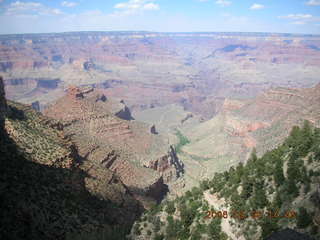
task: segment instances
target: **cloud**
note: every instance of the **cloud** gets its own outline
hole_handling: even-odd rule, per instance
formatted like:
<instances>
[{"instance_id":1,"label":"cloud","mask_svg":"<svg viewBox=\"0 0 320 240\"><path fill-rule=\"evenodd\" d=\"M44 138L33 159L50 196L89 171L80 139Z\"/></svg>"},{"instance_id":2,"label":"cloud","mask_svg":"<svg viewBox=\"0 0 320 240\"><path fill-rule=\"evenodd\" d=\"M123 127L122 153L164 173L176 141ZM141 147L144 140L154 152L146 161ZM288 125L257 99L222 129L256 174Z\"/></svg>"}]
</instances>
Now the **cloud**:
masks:
<instances>
[{"instance_id":1,"label":"cloud","mask_svg":"<svg viewBox=\"0 0 320 240\"><path fill-rule=\"evenodd\" d=\"M129 0L128 2L124 2L114 5L114 8L120 10L120 11L114 13L113 15L129 15L134 14L139 12L155 10L159 10L160 8L160 6L158 4L154 3L154 0Z\"/></svg>"},{"instance_id":2,"label":"cloud","mask_svg":"<svg viewBox=\"0 0 320 240\"><path fill-rule=\"evenodd\" d=\"M232 4L232 2L227 0L217 0L215 3L219 5L224 7L228 6Z\"/></svg>"},{"instance_id":3,"label":"cloud","mask_svg":"<svg viewBox=\"0 0 320 240\"><path fill-rule=\"evenodd\" d=\"M279 18L285 19L300 20L307 19L311 19L313 16L310 14L288 14L290 15L283 16L279 16Z\"/></svg>"},{"instance_id":4,"label":"cloud","mask_svg":"<svg viewBox=\"0 0 320 240\"><path fill-rule=\"evenodd\" d=\"M32 16L34 17L42 15L43 16L51 16L60 15L64 13L59 9L55 8L50 8L38 2L25 2L17 1L10 4L10 5L5 8L4 14L8 16L15 16L20 17L18 16L28 17Z\"/></svg>"},{"instance_id":5,"label":"cloud","mask_svg":"<svg viewBox=\"0 0 320 240\"><path fill-rule=\"evenodd\" d=\"M297 25L304 25L307 23L303 21L295 21L293 22L292 23L292 24Z\"/></svg>"},{"instance_id":6,"label":"cloud","mask_svg":"<svg viewBox=\"0 0 320 240\"><path fill-rule=\"evenodd\" d=\"M147 3L149 4L145 4L143 7L144 10L159 10L159 5L157 4L151 3Z\"/></svg>"},{"instance_id":7,"label":"cloud","mask_svg":"<svg viewBox=\"0 0 320 240\"><path fill-rule=\"evenodd\" d=\"M310 0L304 4L307 4L305 5L314 6L320 6L320 0Z\"/></svg>"},{"instance_id":8,"label":"cloud","mask_svg":"<svg viewBox=\"0 0 320 240\"><path fill-rule=\"evenodd\" d=\"M265 6L261 4L254 3L250 8L250 10L259 10L265 8Z\"/></svg>"},{"instance_id":9,"label":"cloud","mask_svg":"<svg viewBox=\"0 0 320 240\"><path fill-rule=\"evenodd\" d=\"M285 16L279 16L278 18L290 20L292 21L289 23L296 25L305 25L305 24L318 22L320 21L320 17L311 15L312 14L289 14Z\"/></svg>"},{"instance_id":10,"label":"cloud","mask_svg":"<svg viewBox=\"0 0 320 240\"><path fill-rule=\"evenodd\" d=\"M74 2L63 1L62 3L61 1L61 6L66 7L73 7L78 5L78 3Z\"/></svg>"}]
</instances>

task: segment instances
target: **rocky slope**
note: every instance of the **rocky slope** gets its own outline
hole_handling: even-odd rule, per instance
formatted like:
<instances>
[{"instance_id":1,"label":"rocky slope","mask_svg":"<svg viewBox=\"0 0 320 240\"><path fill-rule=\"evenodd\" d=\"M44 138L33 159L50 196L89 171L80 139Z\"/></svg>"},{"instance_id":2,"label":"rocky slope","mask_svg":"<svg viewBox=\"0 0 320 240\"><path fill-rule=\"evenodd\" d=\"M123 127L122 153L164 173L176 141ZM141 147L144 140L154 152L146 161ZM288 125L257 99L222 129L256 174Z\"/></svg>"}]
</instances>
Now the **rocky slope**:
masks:
<instances>
[{"instance_id":1,"label":"rocky slope","mask_svg":"<svg viewBox=\"0 0 320 240\"><path fill-rule=\"evenodd\" d=\"M3 82L1 77L0 82L0 135L0 172L1 186L0 191L2 201L0 214L1 216L0 239L71 239L84 236L95 236L96 232L101 232L113 239L123 239L127 231L134 220L141 212L143 208L130 191L113 172L101 166L93 166L89 169L81 166L81 157L71 139L64 133L62 124L35 111L29 106L13 102L6 103L3 88Z\"/></svg>"},{"instance_id":2,"label":"rocky slope","mask_svg":"<svg viewBox=\"0 0 320 240\"><path fill-rule=\"evenodd\" d=\"M7 111L7 105L5 97L5 93L3 80L1 76L0 79L0 125L3 130L4 125L4 121Z\"/></svg>"},{"instance_id":3,"label":"rocky slope","mask_svg":"<svg viewBox=\"0 0 320 240\"><path fill-rule=\"evenodd\" d=\"M194 167L185 170L194 176L199 171L199 165L202 170L201 176L199 175L195 178L208 177L214 172L227 169L242 159L246 159L254 147L260 155L275 147L287 137L292 126L301 124L305 118L316 126L320 126L320 86L319 84L312 88L300 89L278 88L267 91L252 100L236 100L226 99L220 113L210 120L202 123L192 128L185 128L184 133L191 143L182 148L182 152L187 153L180 158L186 163L199 162L197 169Z\"/></svg>"},{"instance_id":4,"label":"rocky slope","mask_svg":"<svg viewBox=\"0 0 320 240\"><path fill-rule=\"evenodd\" d=\"M171 201L167 201L147 212L134 224L131 233L132 239L173 239L218 239L247 240L292 239L319 239L320 202L320 128L315 128L306 120L301 129L297 126L293 127L288 138L276 148L269 151L260 158L253 152L245 164L239 164L221 173L216 173L213 178L209 178L201 182L199 186L193 188L180 197Z\"/></svg>"},{"instance_id":5,"label":"rocky slope","mask_svg":"<svg viewBox=\"0 0 320 240\"><path fill-rule=\"evenodd\" d=\"M130 112L121 100L120 103L110 98L99 91L88 88L69 87L66 96L60 99L44 111L45 115L61 121L64 127L64 131L69 135L77 147L80 155L83 159L83 163L81 167L89 171L94 166L99 166L108 169L118 176L125 185L134 193L135 197L148 206L148 199L160 201L164 196L168 190L168 185L171 186L182 174L183 170L183 166L175 154L175 150L162 140L162 136L157 134L153 134L147 125L134 121L130 121L132 118Z\"/></svg>"}]
</instances>

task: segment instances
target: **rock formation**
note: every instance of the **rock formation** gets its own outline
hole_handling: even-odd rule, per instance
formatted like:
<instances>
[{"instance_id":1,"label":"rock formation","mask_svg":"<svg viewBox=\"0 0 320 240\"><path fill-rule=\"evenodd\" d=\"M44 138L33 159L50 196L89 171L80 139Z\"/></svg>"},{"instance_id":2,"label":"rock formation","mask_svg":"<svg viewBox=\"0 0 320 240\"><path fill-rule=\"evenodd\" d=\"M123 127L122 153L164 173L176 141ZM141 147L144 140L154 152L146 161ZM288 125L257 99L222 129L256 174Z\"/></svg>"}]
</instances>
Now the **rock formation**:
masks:
<instances>
[{"instance_id":1,"label":"rock formation","mask_svg":"<svg viewBox=\"0 0 320 240\"><path fill-rule=\"evenodd\" d=\"M30 105L25 105L10 101L6 102L4 94L2 78L0 80L0 156L1 161L0 176L3 186L0 190L1 198L4 204L0 205L0 217L6 221L0 221L3 228L0 232L0 239L23 239L27 238L38 239L54 239L63 240L67 236L81 234L85 231L87 235L94 231L104 231L107 238L114 235L113 230L116 226L125 230L122 237L124 238L126 233L125 226L130 225L142 211L142 206L133 196L132 192L125 186L114 172L105 167L88 162L81 164L82 158L79 154L77 147L64 130L64 125L32 109ZM4 116L6 123L4 127Z\"/></svg>"},{"instance_id":2,"label":"rock formation","mask_svg":"<svg viewBox=\"0 0 320 240\"><path fill-rule=\"evenodd\" d=\"M182 124L188 120L189 119L193 117L193 114L192 113L188 113L186 116L186 117L181 120L181 124Z\"/></svg>"},{"instance_id":3,"label":"rock formation","mask_svg":"<svg viewBox=\"0 0 320 240\"><path fill-rule=\"evenodd\" d=\"M2 122L3 120L7 110L7 105L5 95L4 87L4 83L2 78L0 75L0 117Z\"/></svg>"},{"instance_id":4,"label":"rock formation","mask_svg":"<svg viewBox=\"0 0 320 240\"><path fill-rule=\"evenodd\" d=\"M320 110L319 106L320 98L320 90L319 85L311 88L296 89L288 88L277 88L266 91L255 99L239 101L240 100L226 100L220 113L210 120L203 123L185 132L191 143L182 148L184 152L196 157L206 159L204 163L207 174L214 170L218 166L223 169L227 169L232 165L239 161L248 159L249 155L253 148L256 148L258 154L262 154L275 147L285 139L294 125L301 125L306 119L316 126L320 126ZM232 158L235 162L228 162L226 161L219 163L219 159Z\"/></svg>"},{"instance_id":5,"label":"rock formation","mask_svg":"<svg viewBox=\"0 0 320 240\"><path fill-rule=\"evenodd\" d=\"M32 102L31 106L34 110L39 111L40 111L40 105L39 101L34 101L36 102Z\"/></svg>"},{"instance_id":6,"label":"rock formation","mask_svg":"<svg viewBox=\"0 0 320 240\"><path fill-rule=\"evenodd\" d=\"M4 83L2 78L0 75L0 131L3 131L4 129L4 122L7 110L7 105L5 95L4 87Z\"/></svg>"},{"instance_id":7,"label":"rock formation","mask_svg":"<svg viewBox=\"0 0 320 240\"><path fill-rule=\"evenodd\" d=\"M163 177L165 183L168 183L173 182L179 178L180 177L181 177L184 172L184 164L178 159L177 155L173 146L170 146L170 149L167 154L155 160L150 161L146 163L145 164L146 167L153 169L160 173Z\"/></svg>"},{"instance_id":8,"label":"rock formation","mask_svg":"<svg viewBox=\"0 0 320 240\"><path fill-rule=\"evenodd\" d=\"M133 116L132 118L131 113L128 107L124 104L123 104L120 110L119 110L115 113L115 117L116 116L124 120L133 120Z\"/></svg>"},{"instance_id":9,"label":"rock formation","mask_svg":"<svg viewBox=\"0 0 320 240\"><path fill-rule=\"evenodd\" d=\"M175 172L175 165L171 163L165 168L173 172L170 177L162 173L162 169L144 168L140 162L148 162L154 160L151 158L157 159L159 155L169 159L166 161L174 162L172 148L168 154L163 150L165 146L160 136L154 135L147 132L147 126L134 121L130 121L123 114L121 119L115 110L119 104L118 102L107 97L97 90L85 92L80 88L73 87L68 89L66 96L61 99L44 111L46 115L56 119L62 121L64 125L64 131L71 136L71 138L77 147L80 155L83 158L81 166L84 170L89 171L95 165L100 166L112 171L133 193L137 199L143 201L150 197L158 201L157 197L163 197L168 190L166 185L170 180L174 180L178 177ZM125 107L122 109L127 109L124 103L119 103ZM127 113L131 116L128 109Z\"/></svg>"},{"instance_id":10,"label":"rock formation","mask_svg":"<svg viewBox=\"0 0 320 240\"><path fill-rule=\"evenodd\" d=\"M156 126L153 124L150 128L150 132L153 134L158 134L157 129L156 131Z\"/></svg>"},{"instance_id":11,"label":"rock formation","mask_svg":"<svg viewBox=\"0 0 320 240\"><path fill-rule=\"evenodd\" d=\"M85 96L83 96L84 94L85 93L78 88L79 87L74 86L70 86L67 90L67 94L70 99L81 99Z\"/></svg>"},{"instance_id":12,"label":"rock formation","mask_svg":"<svg viewBox=\"0 0 320 240\"><path fill-rule=\"evenodd\" d=\"M222 98L234 96L240 97L253 96L272 86L309 87L317 81L320 74L319 67L319 51L320 41L319 36L305 35L293 35L258 33L210 33L204 34L188 33L184 34L176 33L112 32L74 32L72 33L4 35L0 37L0 72L6 79L5 83L9 99L23 101L28 104L38 99L44 105L59 98L63 95L63 86L74 85L91 85L97 88L104 88L106 96L123 99L132 111L178 103L194 114L201 114L206 120L212 117L220 110ZM125 108L119 115L127 120L130 116Z\"/></svg>"},{"instance_id":13,"label":"rock formation","mask_svg":"<svg viewBox=\"0 0 320 240\"><path fill-rule=\"evenodd\" d=\"M107 101L107 97L103 94L99 95L98 94L96 101L102 101L103 102Z\"/></svg>"}]
</instances>

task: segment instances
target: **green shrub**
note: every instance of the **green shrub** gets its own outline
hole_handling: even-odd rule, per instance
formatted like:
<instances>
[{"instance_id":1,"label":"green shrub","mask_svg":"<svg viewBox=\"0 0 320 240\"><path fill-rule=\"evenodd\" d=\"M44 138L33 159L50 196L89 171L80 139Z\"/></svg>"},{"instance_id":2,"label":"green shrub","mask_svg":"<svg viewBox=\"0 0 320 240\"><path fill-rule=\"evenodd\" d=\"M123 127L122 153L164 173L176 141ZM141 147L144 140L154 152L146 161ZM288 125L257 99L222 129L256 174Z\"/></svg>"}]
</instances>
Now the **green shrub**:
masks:
<instances>
[{"instance_id":1,"label":"green shrub","mask_svg":"<svg viewBox=\"0 0 320 240\"><path fill-rule=\"evenodd\" d=\"M312 217L308 214L307 210L303 207L301 207L300 206L299 211L297 218L297 227L300 228L305 228L309 226L312 222Z\"/></svg>"},{"instance_id":2,"label":"green shrub","mask_svg":"<svg viewBox=\"0 0 320 240\"><path fill-rule=\"evenodd\" d=\"M163 240L164 239L164 235L162 234L156 234L154 238L154 240Z\"/></svg>"},{"instance_id":3,"label":"green shrub","mask_svg":"<svg viewBox=\"0 0 320 240\"><path fill-rule=\"evenodd\" d=\"M185 145L189 144L190 143L189 139L182 134L179 130L176 131L176 135L178 138L178 142L176 146L175 147L176 152L179 153L181 152L181 148Z\"/></svg>"},{"instance_id":4,"label":"green shrub","mask_svg":"<svg viewBox=\"0 0 320 240\"><path fill-rule=\"evenodd\" d=\"M172 201L168 201L166 207L166 212L170 215L172 215L175 211L176 210L175 207L175 203Z\"/></svg>"}]
</instances>

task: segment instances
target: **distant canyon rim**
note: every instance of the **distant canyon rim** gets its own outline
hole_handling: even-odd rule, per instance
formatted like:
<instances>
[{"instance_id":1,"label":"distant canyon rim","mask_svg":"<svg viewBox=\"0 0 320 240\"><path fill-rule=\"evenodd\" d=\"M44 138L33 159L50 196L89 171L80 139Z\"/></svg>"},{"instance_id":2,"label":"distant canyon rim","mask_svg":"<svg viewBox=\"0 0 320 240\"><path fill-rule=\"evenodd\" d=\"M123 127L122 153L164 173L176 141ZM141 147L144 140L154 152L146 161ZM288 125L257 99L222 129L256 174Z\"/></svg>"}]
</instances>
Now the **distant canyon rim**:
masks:
<instances>
[{"instance_id":1,"label":"distant canyon rim","mask_svg":"<svg viewBox=\"0 0 320 240\"><path fill-rule=\"evenodd\" d=\"M72 131L77 125L90 129L94 128L96 132L102 127L118 131L117 135L131 136L134 140L124 140L128 149L124 153L112 152L122 159L128 159L129 165L139 164L137 168L145 166L156 171L162 176L161 180L149 171L152 184L161 185L163 180L168 185L171 191L179 194L180 186L192 187L201 179L212 176L214 172L224 170L247 158L254 147L261 154L272 148L286 137L290 128L305 118L319 126L320 66L320 35L310 35L267 33L168 33L146 32L71 32L69 33L35 34L0 35L0 74L4 79L6 94L8 99L32 105L49 116L61 120L64 113L90 103L97 107L91 92L84 96L84 100L65 100L66 110L56 102L70 95L70 85L81 92L85 89L94 89L94 93L106 98L107 103L100 108L112 112L110 116L100 116L100 112L95 112L95 117L100 117L104 119L101 125L90 118L90 127L87 121L72 123L68 128L76 141L85 141L82 134ZM127 171L132 171L137 182L131 187L137 187L139 181L143 181L143 170L134 170L122 161L109 164L111 169L117 169L120 178L128 187ZM179 145L181 135L190 141L179 148L179 152L173 151L170 147ZM182 169L185 173L184 181L180 182L173 175L181 173ZM97 161L97 154L109 154L118 146L113 146L109 152L93 154L93 162ZM145 146L150 143L164 145L159 148ZM77 112L72 112L71 121L78 118ZM121 138L118 143L121 149L123 144ZM128 154L134 156L135 160L129 159ZM93 148L89 152L100 152ZM97 144L107 136L101 137Z\"/></svg>"}]
</instances>

